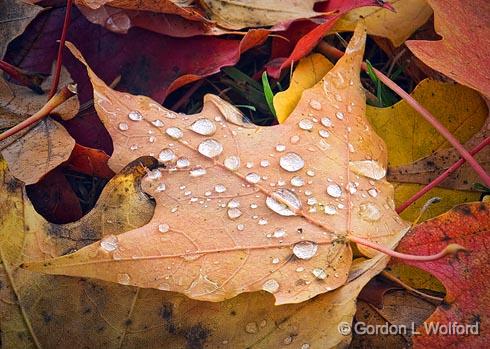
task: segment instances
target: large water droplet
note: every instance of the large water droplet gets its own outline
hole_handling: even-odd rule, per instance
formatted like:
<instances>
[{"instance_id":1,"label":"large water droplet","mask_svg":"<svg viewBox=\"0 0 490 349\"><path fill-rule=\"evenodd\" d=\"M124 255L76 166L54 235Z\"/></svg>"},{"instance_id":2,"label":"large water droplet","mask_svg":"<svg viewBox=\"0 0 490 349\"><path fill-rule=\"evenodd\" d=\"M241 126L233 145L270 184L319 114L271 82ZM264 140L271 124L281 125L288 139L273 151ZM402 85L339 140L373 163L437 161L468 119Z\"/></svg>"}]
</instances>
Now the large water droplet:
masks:
<instances>
[{"instance_id":1,"label":"large water droplet","mask_svg":"<svg viewBox=\"0 0 490 349\"><path fill-rule=\"evenodd\" d=\"M299 155L295 153L291 152L287 153L280 158L280 167L289 172L294 172L299 170L303 168L305 164L303 158Z\"/></svg>"},{"instance_id":2,"label":"large water droplet","mask_svg":"<svg viewBox=\"0 0 490 349\"><path fill-rule=\"evenodd\" d=\"M217 156L221 154L223 150L223 145L222 147L221 143L214 139L207 139L200 143L198 147L198 152L207 157L212 158Z\"/></svg>"},{"instance_id":3,"label":"large water droplet","mask_svg":"<svg viewBox=\"0 0 490 349\"><path fill-rule=\"evenodd\" d=\"M338 198L342 195L342 190L339 185L335 184L331 184L327 186L327 192L331 197Z\"/></svg>"},{"instance_id":4,"label":"large water droplet","mask_svg":"<svg viewBox=\"0 0 490 349\"><path fill-rule=\"evenodd\" d=\"M294 254L297 258L306 260L310 259L316 255L318 248L317 244L311 241L302 241L297 243L296 243L293 248L293 252Z\"/></svg>"},{"instance_id":5,"label":"large water droplet","mask_svg":"<svg viewBox=\"0 0 490 349\"><path fill-rule=\"evenodd\" d=\"M162 162L164 162L173 161L176 157L176 156L172 149L166 148L159 153L158 159Z\"/></svg>"},{"instance_id":6,"label":"large water droplet","mask_svg":"<svg viewBox=\"0 0 490 349\"><path fill-rule=\"evenodd\" d=\"M176 127L170 127L166 129L166 134L172 138L177 140L183 137L183 133L181 129Z\"/></svg>"},{"instance_id":7,"label":"large water droplet","mask_svg":"<svg viewBox=\"0 0 490 349\"><path fill-rule=\"evenodd\" d=\"M254 184L258 183L260 180L261 179L259 174L253 172L248 174L247 174L245 178L247 182Z\"/></svg>"},{"instance_id":8,"label":"large water droplet","mask_svg":"<svg viewBox=\"0 0 490 349\"><path fill-rule=\"evenodd\" d=\"M240 164L240 159L236 156L228 156L224 161L224 166L228 169L232 171L236 171L239 168Z\"/></svg>"},{"instance_id":9,"label":"large water droplet","mask_svg":"<svg viewBox=\"0 0 490 349\"><path fill-rule=\"evenodd\" d=\"M156 180L160 178L161 178L162 175L159 169L155 169L151 171L147 174L147 177L152 180Z\"/></svg>"},{"instance_id":10,"label":"large water droplet","mask_svg":"<svg viewBox=\"0 0 490 349\"><path fill-rule=\"evenodd\" d=\"M262 285L262 289L267 292L274 294L275 293L279 290L280 285L279 284L276 280L273 279L269 279Z\"/></svg>"},{"instance_id":11,"label":"large water droplet","mask_svg":"<svg viewBox=\"0 0 490 349\"><path fill-rule=\"evenodd\" d=\"M110 252L115 251L118 247L118 238L114 235L110 235L104 238L100 241L100 245L105 251Z\"/></svg>"},{"instance_id":12,"label":"large water droplet","mask_svg":"<svg viewBox=\"0 0 490 349\"><path fill-rule=\"evenodd\" d=\"M374 160L361 160L359 161L350 161L349 164L350 169L355 173L363 176L377 180L381 179L386 176L386 169L381 166L380 163Z\"/></svg>"},{"instance_id":13,"label":"large water droplet","mask_svg":"<svg viewBox=\"0 0 490 349\"><path fill-rule=\"evenodd\" d=\"M204 118L195 121L190 127L190 129L196 133L201 135L208 136L213 135L216 131L216 127L214 122L208 119Z\"/></svg>"},{"instance_id":14,"label":"large water droplet","mask_svg":"<svg viewBox=\"0 0 490 349\"><path fill-rule=\"evenodd\" d=\"M381 213L379 209L375 204L371 203L364 203L359 205L359 215L363 220L371 222L375 222L379 220L381 217Z\"/></svg>"},{"instance_id":15,"label":"large water droplet","mask_svg":"<svg viewBox=\"0 0 490 349\"><path fill-rule=\"evenodd\" d=\"M301 202L299 198L291 191L287 189L279 189L274 192L272 196L267 197L266 201L266 205L273 211L283 216L292 216L302 207Z\"/></svg>"},{"instance_id":16,"label":"large water droplet","mask_svg":"<svg viewBox=\"0 0 490 349\"><path fill-rule=\"evenodd\" d=\"M129 119L133 121L141 121L143 119L143 115L138 111L130 111L128 115Z\"/></svg>"}]
</instances>

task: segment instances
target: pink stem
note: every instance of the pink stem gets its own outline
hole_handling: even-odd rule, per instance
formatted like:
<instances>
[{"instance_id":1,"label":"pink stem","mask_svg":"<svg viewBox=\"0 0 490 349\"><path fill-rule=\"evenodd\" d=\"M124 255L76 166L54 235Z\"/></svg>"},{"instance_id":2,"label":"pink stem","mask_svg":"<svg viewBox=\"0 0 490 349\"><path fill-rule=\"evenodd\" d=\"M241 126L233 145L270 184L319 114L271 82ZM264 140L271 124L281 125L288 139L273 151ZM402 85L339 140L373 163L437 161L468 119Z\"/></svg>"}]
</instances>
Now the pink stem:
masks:
<instances>
[{"instance_id":1,"label":"pink stem","mask_svg":"<svg viewBox=\"0 0 490 349\"><path fill-rule=\"evenodd\" d=\"M433 188L438 185L442 182L452 173L459 169L466 161L467 159L461 158L436 178L425 186L419 191L406 201L396 208L396 212L399 214L405 210L409 206ZM486 137L482 142L468 152L472 155L476 154L481 150L490 144L490 137Z\"/></svg>"}]
</instances>

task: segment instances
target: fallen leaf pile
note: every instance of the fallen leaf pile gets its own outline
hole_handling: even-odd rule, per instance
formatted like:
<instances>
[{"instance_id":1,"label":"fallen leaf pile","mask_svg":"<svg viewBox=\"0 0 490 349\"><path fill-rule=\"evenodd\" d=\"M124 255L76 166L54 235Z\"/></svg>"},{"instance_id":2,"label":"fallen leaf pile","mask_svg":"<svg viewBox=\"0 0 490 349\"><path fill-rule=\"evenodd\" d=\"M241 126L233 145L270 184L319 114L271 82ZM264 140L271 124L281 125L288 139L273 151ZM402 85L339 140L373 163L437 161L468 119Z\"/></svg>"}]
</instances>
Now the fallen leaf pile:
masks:
<instances>
[{"instance_id":1,"label":"fallen leaf pile","mask_svg":"<svg viewBox=\"0 0 490 349\"><path fill-rule=\"evenodd\" d=\"M220 0L76 0L72 3L59 0L4 1L0 6L0 208L0 347L5 348L150 348L191 349L218 348L481 348L489 341L490 333L486 328L490 306L488 278L489 178L464 162L447 140L449 132L471 153L485 172L490 167L488 110L490 9L486 1L466 2L431 0L230 1ZM418 333L360 333L356 325L407 327ZM450 327L456 324L476 329L476 333L438 333L434 326ZM428 112L447 130L437 130L427 118Z\"/></svg>"}]
</instances>

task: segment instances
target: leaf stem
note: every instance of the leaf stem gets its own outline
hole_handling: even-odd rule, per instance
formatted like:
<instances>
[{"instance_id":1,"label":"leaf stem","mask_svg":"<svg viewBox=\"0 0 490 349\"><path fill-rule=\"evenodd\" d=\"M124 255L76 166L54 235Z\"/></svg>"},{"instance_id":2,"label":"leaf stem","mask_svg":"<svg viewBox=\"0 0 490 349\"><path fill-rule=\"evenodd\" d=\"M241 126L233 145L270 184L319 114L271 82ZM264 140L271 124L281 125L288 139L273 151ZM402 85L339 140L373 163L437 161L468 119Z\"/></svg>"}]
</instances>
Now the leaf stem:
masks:
<instances>
[{"instance_id":1,"label":"leaf stem","mask_svg":"<svg viewBox=\"0 0 490 349\"><path fill-rule=\"evenodd\" d=\"M452 173L459 169L467 160L463 158L461 158L447 169L440 175L432 181L425 186L410 198L396 208L396 212L399 214L402 212L413 203L433 188L440 184L442 182ZM482 142L468 152L472 155L476 154L481 150L490 144L490 137L486 137Z\"/></svg>"},{"instance_id":2,"label":"leaf stem","mask_svg":"<svg viewBox=\"0 0 490 349\"><path fill-rule=\"evenodd\" d=\"M440 259L449 254L453 254L459 251L465 250L465 248L457 244L449 244L442 250L438 253L433 255L414 255L402 253L394 251L389 248L363 238L352 235L347 235L348 239L351 241L367 247L369 247L392 257L397 258L404 260L419 261L427 262L428 261L434 261Z\"/></svg>"},{"instance_id":3,"label":"leaf stem","mask_svg":"<svg viewBox=\"0 0 490 349\"><path fill-rule=\"evenodd\" d=\"M0 134L0 141L1 141L13 135L35 123L46 117L52 111L57 107L76 94L76 84L68 84L62 88L59 92L50 99L47 102L40 110L28 118L11 128L4 132Z\"/></svg>"},{"instance_id":4,"label":"leaf stem","mask_svg":"<svg viewBox=\"0 0 490 349\"><path fill-rule=\"evenodd\" d=\"M66 37L71 17L72 0L67 0L64 21L62 29L61 37L59 41L59 45L58 50L55 70L50 91L48 97L49 100L54 96L58 88L60 77L61 72L63 51L65 44Z\"/></svg>"},{"instance_id":5,"label":"leaf stem","mask_svg":"<svg viewBox=\"0 0 490 349\"><path fill-rule=\"evenodd\" d=\"M0 69L2 70L18 83L29 88L38 94L43 94L44 92L40 86L45 77L40 74L33 73L29 73L2 60L0 60Z\"/></svg>"},{"instance_id":6,"label":"leaf stem","mask_svg":"<svg viewBox=\"0 0 490 349\"><path fill-rule=\"evenodd\" d=\"M475 171L487 186L490 186L490 177L477 161L472 156L450 132L447 128L443 125L425 108L421 105L410 95L389 78L375 68L372 69L380 81L381 81L394 92L398 94L402 98L428 122L453 146ZM345 53L330 45L325 42L321 42L318 46L318 48L323 54L339 58L343 56ZM362 64L362 69L366 71L367 67L365 63Z\"/></svg>"},{"instance_id":7,"label":"leaf stem","mask_svg":"<svg viewBox=\"0 0 490 349\"><path fill-rule=\"evenodd\" d=\"M440 297L430 295L420 291L410 286L390 273L384 270L380 274L380 275L389 280L397 284L408 291L418 295L422 297L433 301L442 302L444 301L444 299Z\"/></svg>"}]
</instances>

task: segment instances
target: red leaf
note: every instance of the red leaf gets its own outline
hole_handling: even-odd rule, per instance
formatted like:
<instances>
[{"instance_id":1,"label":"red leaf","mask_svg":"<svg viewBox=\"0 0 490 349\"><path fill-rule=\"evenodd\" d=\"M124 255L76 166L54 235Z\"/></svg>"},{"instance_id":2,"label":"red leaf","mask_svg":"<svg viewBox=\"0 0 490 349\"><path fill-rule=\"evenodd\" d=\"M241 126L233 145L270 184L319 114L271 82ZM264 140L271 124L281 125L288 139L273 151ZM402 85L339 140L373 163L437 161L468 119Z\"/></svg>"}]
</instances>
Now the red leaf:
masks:
<instances>
[{"instance_id":1,"label":"red leaf","mask_svg":"<svg viewBox=\"0 0 490 349\"><path fill-rule=\"evenodd\" d=\"M104 152L100 150L86 147L76 144L67 163L69 169L92 176L97 176L97 177L110 179L114 176L114 172L108 167L107 163L109 156Z\"/></svg>"},{"instance_id":2,"label":"red leaf","mask_svg":"<svg viewBox=\"0 0 490 349\"><path fill-rule=\"evenodd\" d=\"M401 252L427 255L441 250L450 243L455 243L463 246L469 251L431 262L404 261L404 263L414 266L431 273L443 283L447 291L445 299L445 304L441 306L426 320L425 324L434 323L449 325L453 323L465 324L469 325L479 323L480 332L490 319L490 280L488 276L488 266L490 262L490 254L488 250L490 243L490 219L489 204L481 203L474 203L461 205L442 215L418 225L412 232L408 233L396 249ZM427 335L423 325L417 330L423 334L413 337L415 348L483 348L487 346L490 339L488 330L477 335Z\"/></svg>"}]
</instances>

